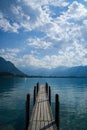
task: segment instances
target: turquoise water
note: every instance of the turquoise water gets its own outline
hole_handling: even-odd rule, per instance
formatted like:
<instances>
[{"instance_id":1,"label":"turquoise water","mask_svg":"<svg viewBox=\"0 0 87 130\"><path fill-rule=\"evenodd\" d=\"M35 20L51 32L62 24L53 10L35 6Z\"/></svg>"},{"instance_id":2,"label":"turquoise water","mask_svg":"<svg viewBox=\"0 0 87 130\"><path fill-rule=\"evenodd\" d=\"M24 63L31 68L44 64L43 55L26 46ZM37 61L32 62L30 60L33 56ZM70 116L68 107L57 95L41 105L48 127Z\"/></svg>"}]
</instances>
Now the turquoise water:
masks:
<instances>
[{"instance_id":1,"label":"turquoise water","mask_svg":"<svg viewBox=\"0 0 87 130\"><path fill-rule=\"evenodd\" d=\"M52 93L52 99L51 97L52 103L52 108L53 114L55 114L54 109L55 111L55 94L58 93L60 98L60 130L87 130L87 79L85 78L0 78L0 130L20 130L18 129L24 130L25 128L25 106L26 94L29 93L31 94L31 110L32 112L33 93L33 88L38 81L39 81L40 84L45 84L45 82L48 82L51 87Z\"/></svg>"}]
</instances>

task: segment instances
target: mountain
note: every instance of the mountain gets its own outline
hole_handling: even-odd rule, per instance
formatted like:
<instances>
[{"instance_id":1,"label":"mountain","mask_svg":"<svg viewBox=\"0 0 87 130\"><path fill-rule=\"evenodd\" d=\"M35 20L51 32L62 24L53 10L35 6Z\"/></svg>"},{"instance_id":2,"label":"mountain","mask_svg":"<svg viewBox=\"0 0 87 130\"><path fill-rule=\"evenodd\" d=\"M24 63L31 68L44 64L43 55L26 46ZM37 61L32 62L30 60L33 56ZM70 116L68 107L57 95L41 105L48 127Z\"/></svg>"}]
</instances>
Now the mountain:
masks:
<instances>
[{"instance_id":1,"label":"mountain","mask_svg":"<svg viewBox=\"0 0 87 130\"><path fill-rule=\"evenodd\" d=\"M66 67L60 68L62 67L55 68L53 72L52 71L52 75L62 77L60 76L69 77L87 77L87 66L76 66L74 67Z\"/></svg>"},{"instance_id":2,"label":"mountain","mask_svg":"<svg viewBox=\"0 0 87 130\"><path fill-rule=\"evenodd\" d=\"M53 69L37 68L32 67L28 68L25 69L25 70L21 68L21 70L22 70L30 76L48 76L53 77L51 76L58 77L87 77L87 66L78 66L72 67L60 66L58 67ZM19 76L24 77L28 75L26 75L14 66L14 64L9 61L6 61L4 58L0 57L0 76Z\"/></svg>"},{"instance_id":3,"label":"mountain","mask_svg":"<svg viewBox=\"0 0 87 130\"><path fill-rule=\"evenodd\" d=\"M15 67L14 64L9 61L6 61L4 58L0 57L0 76L18 76L22 77L26 76L26 75Z\"/></svg>"},{"instance_id":4,"label":"mountain","mask_svg":"<svg viewBox=\"0 0 87 130\"><path fill-rule=\"evenodd\" d=\"M25 69L24 72L26 72L28 75L33 76L48 76L53 77L51 76L60 77L87 77L87 66L77 66L73 67L59 66L59 67L52 69L39 68L35 68Z\"/></svg>"},{"instance_id":5,"label":"mountain","mask_svg":"<svg viewBox=\"0 0 87 130\"><path fill-rule=\"evenodd\" d=\"M37 68L32 67L28 68L23 68L25 69L21 68L22 71L23 69L23 73L24 71L27 75L32 76L49 76L51 72L51 70L43 68Z\"/></svg>"}]
</instances>

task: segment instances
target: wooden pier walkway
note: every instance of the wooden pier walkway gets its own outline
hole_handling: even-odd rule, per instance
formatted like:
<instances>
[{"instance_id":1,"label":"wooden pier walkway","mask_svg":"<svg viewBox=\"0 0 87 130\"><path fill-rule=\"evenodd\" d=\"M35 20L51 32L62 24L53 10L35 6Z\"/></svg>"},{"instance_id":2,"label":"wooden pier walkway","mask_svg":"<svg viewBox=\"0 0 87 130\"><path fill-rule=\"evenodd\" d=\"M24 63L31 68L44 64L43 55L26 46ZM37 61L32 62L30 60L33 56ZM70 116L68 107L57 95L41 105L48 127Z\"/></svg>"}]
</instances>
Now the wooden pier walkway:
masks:
<instances>
[{"instance_id":1,"label":"wooden pier walkway","mask_svg":"<svg viewBox=\"0 0 87 130\"><path fill-rule=\"evenodd\" d=\"M28 125L27 130L59 130L59 128L57 124L56 123L56 122L53 117L50 105L49 98L51 98L49 94L49 97L48 94L48 88L45 87L45 85L42 85L38 86L34 93L36 94L36 100L34 101L35 103L32 114L31 118ZM37 95L36 93L37 91ZM50 94L50 91L49 93ZM35 98L35 95L34 96Z\"/></svg>"}]
</instances>

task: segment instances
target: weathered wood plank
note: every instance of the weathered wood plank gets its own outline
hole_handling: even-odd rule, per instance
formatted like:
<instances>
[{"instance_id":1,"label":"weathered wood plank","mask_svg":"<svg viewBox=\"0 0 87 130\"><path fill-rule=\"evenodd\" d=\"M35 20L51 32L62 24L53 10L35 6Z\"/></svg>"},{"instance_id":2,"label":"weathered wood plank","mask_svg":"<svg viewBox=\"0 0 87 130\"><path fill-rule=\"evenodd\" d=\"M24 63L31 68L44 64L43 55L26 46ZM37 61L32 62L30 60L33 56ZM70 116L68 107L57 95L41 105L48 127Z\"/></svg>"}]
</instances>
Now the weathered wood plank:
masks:
<instances>
[{"instance_id":1,"label":"weathered wood plank","mask_svg":"<svg viewBox=\"0 0 87 130\"><path fill-rule=\"evenodd\" d=\"M44 126L44 105L43 101L44 99L44 94L42 94L41 103L41 125L40 129L42 129Z\"/></svg>"}]
</instances>

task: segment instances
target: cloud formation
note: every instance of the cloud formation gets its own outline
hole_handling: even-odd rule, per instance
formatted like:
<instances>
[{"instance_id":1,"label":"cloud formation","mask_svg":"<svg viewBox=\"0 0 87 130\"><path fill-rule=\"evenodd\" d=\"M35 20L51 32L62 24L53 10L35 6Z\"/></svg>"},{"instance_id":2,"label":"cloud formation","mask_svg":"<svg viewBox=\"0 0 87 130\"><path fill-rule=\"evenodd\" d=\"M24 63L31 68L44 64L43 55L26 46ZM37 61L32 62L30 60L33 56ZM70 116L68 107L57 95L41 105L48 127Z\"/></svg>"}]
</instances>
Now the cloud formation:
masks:
<instances>
[{"instance_id":1,"label":"cloud formation","mask_svg":"<svg viewBox=\"0 0 87 130\"><path fill-rule=\"evenodd\" d=\"M47 49L52 46L52 43L51 42L47 42L42 39L38 38L33 38L35 39L31 38L30 40L30 37L27 41L27 44L32 47L38 49Z\"/></svg>"},{"instance_id":2,"label":"cloud formation","mask_svg":"<svg viewBox=\"0 0 87 130\"><path fill-rule=\"evenodd\" d=\"M29 0L17 0L17 4L11 4L10 7L10 12L11 16L15 16L11 18L8 14L8 18L7 16L2 10L0 13L0 27L5 33L12 32L18 35L22 33L20 30L22 30L26 35L25 42L24 40L25 48L25 53L24 51L23 53L24 49L16 53L12 53L12 57L10 57L8 51L3 49L1 51L1 55L4 57L9 57L9 59L13 61L14 58L15 64L19 66L20 64L24 66L28 65L37 67L48 68L50 69L59 66L63 65L68 66L87 65L87 35L86 37L87 31L87 9L85 4L77 1L67 2L64 0L43 0L45 1L37 0L33 0L35 1ZM17 53L20 53L19 58L17 54Z\"/></svg>"},{"instance_id":3,"label":"cloud formation","mask_svg":"<svg viewBox=\"0 0 87 130\"><path fill-rule=\"evenodd\" d=\"M19 52L20 54L20 50L16 48L12 49L14 48L9 48L11 49L7 48L5 49L0 49L0 56L4 57L4 58L13 62L14 62L14 59L16 59L18 55Z\"/></svg>"},{"instance_id":4,"label":"cloud formation","mask_svg":"<svg viewBox=\"0 0 87 130\"><path fill-rule=\"evenodd\" d=\"M9 31L17 33L19 28L19 25L16 23L10 23L10 21L4 17L3 13L1 11L0 13L0 28L4 31L6 32Z\"/></svg>"}]
</instances>

